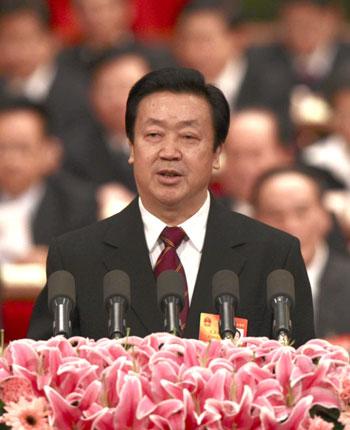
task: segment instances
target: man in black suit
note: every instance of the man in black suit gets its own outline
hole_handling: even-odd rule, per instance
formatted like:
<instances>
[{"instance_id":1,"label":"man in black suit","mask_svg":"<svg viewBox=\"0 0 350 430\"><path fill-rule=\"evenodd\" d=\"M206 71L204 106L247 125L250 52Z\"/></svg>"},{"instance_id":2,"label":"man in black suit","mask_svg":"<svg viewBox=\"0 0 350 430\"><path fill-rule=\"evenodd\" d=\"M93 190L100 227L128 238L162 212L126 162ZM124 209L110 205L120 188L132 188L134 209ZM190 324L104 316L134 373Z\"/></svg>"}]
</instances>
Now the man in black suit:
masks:
<instances>
[{"instance_id":1,"label":"man in black suit","mask_svg":"<svg viewBox=\"0 0 350 430\"><path fill-rule=\"evenodd\" d=\"M33 262L35 261L45 263L48 246L53 237L94 222L97 217L97 212L94 189L66 174L60 173L53 173L58 170L61 150L57 139L49 135L45 113L43 109L24 100L3 100L0 106L0 261Z\"/></svg>"},{"instance_id":2,"label":"man in black suit","mask_svg":"<svg viewBox=\"0 0 350 430\"><path fill-rule=\"evenodd\" d=\"M301 243L301 250L306 266L311 285L315 312L315 331L317 337L327 337L346 333L350 333L350 316L348 309L350 298L349 278L350 274L350 259L349 254L341 253L325 240L331 225L331 216L325 208L323 201L324 193L316 178L305 169L291 166L286 167L275 168L265 172L257 181L253 199L256 217L260 220L285 231L298 237Z\"/></svg>"},{"instance_id":3,"label":"man in black suit","mask_svg":"<svg viewBox=\"0 0 350 430\"><path fill-rule=\"evenodd\" d=\"M230 269L238 274L240 281L240 301L236 315L248 320L248 336L272 336L272 313L266 301L266 278L273 269L285 268L295 276L295 306L292 312L295 344L299 345L314 336L311 292L297 239L228 210L213 201L207 190L213 169L219 168L219 155L227 134L230 114L227 102L220 90L206 83L200 73L191 69L169 68L149 73L135 84L129 94L126 113L126 130L131 146L130 161L133 165L139 196L122 212L98 223L58 238L51 246L48 259L48 275L61 268L75 275L77 302L73 317L73 333L94 338L107 336L107 317L103 302L102 279L109 270L118 269L126 272L131 278L131 302L127 317L127 323L132 335L142 336L163 330L163 317L157 305L156 281L153 269L164 249L160 236L166 227L181 227L186 237L176 250L186 275L190 307L184 333L185 337L198 338L200 313L217 313L211 297L212 276L220 269ZM39 296L34 311L28 336L36 339L49 337L52 333L51 317L47 304L47 286Z\"/></svg>"}]
</instances>

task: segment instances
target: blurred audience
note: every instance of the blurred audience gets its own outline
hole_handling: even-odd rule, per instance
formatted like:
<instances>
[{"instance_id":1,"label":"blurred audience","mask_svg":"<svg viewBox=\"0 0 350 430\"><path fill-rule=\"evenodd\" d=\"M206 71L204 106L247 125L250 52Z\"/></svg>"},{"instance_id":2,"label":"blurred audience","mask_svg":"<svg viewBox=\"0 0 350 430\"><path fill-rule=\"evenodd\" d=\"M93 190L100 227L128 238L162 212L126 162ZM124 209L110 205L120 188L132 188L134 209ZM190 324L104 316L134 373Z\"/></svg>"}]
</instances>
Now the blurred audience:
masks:
<instances>
[{"instance_id":1,"label":"blurred audience","mask_svg":"<svg viewBox=\"0 0 350 430\"><path fill-rule=\"evenodd\" d=\"M133 197L136 191L136 187L131 167L128 162L129 154L129 144L125 132L124 120L126 103L129 91L134 83L150 70L150 66L144 56L135 51L114 49L109 51L95 66L91 74L89 93L92 111L95 115L96 123L91 124L89 135L84 137L80 144L76 144L65 160L65 169L85 180L93 183L99 187L97 195L100 208L101 217L120 211Z\"/></svg>"},{"instance_id":2,"label":"blurred audience","mask_svg":"<svg viewBox=\"0 0 350 430\"><path fill-rule=\"evenodd\" d=\"M174 36L173 46L176 59L182 66L197 69L205 76L206 80L217 86L222 90L229 102L232 109L249 105L253 96L249 83L251 73L249 59L246 53L246 37L240 22L239 12L234 3L221 0L194 0L184 7L177 21Z\"/></svg>"},{"instance_id":3,"label":"blurred audience","mask_svg":"<svg viewBox=\"0 0 350 430\"><path fill-rule=\"evenodd\" d=\"M350 256L339 253L327 245L326 237L331 225L331 219L323 204L323 192L319 184L312 175L300 169L291 167L271 169L258 179L255 185L252 199L254 206L255 218L298 237L300 241L302 254L305 262L312 289L315 314L315 331L317 337L329 337L339 334L350 332L350 315L348 311L348 304L350 300L350 290L348 282L350 275Z\"/></svg>"},{"instance_id":4,"label":"blurred audience","mask_svg":"<svg viewBox=\"0 0 350 430\"><path fill-rule=\"evenodd\" d=\"M57 63L56 59L59 47L49 26L49 13L45 0L0 0L0 98L6 96L23 96L34 102L39 102L44 105L48 113L52 131L60 138L67 148L74 143L75 136L91 119L85 87L80 77L70 70Z\"/></svg>"},{"instance_id":5,"label":"blurred audience","mask_svg":"<svg viewBox=\"0 0 350 430\"><path fill-rule=\"evenodd\" d=\"M231 208L247 215L251 215L251 195L252 189L257 177L270 168L288 164L292 161L292 153L281 133L277 117L272 111L252 108L239 111L232 115L229 132L226 142L223 149L223 163L218 179L222 187L223 194L228 198Z\"/></svg>"},{"instance_id":6,"label":"blurred audience","mask_svg":"<svg viewBox=\"0 0 350 430\"><path fill-rule=\"evenodd\" d=\"M284 127L288 130L290 119L291 101L296 100L301 108L306 105L308 109L298 120L302 122L302 116L306 116L304 121L328 121L328 112L324 99L316 98L320 95L324 97L331 86L345 70L350 70L350 44L340 41L339 35L341 16L333 1L305 0L283 0L280 7L279 18L279 39L274 43L254 49L253 57L255 73L249 83L251 90L255 95L255 102L271 108L280 116L284 123Z\"/></svg>"},{"instance_id":7,"label":"blurred audience","mask_svg":"<svg viewBox=\"0 0 350 430\"><path fill-rule=\"evenodd\" d=\"M47 246L54 237L70 230L79 228L96 220L96 204L93 191L84 184L62 173L55 175L59 167L61 152L59 141L48 134L47 123L44 111L36 106L23 101L3 103L0 107L0 261L23 262L45 262L47 250Z\"/></svg>"}]
</instances>

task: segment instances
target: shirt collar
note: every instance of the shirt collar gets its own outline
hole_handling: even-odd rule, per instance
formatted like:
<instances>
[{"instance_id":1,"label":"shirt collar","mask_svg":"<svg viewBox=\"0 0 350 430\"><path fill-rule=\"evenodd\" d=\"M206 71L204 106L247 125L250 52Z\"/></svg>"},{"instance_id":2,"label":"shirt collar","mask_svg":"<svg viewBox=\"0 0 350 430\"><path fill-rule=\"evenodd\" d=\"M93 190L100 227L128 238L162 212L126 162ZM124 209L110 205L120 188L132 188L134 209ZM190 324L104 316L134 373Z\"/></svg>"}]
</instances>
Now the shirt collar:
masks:
<instances>
[{"instance_id":1,"label":"shirt collar","mask_svg":"<svg viewBox=\"0 0 350 430\"><path fill-rule=\"evenodd\" d=\"M207 197L204 203L198 211L179 226L184 230L187 236L199 253L201 252L203 247L205 236L207 222L210 206L210 196L208 191ZM140 197L138 201L145 232L146 241L149 252L152 252L156 246L161 233L166 226L166 224L147 210L144 206Z\"/></svg>"}]
</instances>

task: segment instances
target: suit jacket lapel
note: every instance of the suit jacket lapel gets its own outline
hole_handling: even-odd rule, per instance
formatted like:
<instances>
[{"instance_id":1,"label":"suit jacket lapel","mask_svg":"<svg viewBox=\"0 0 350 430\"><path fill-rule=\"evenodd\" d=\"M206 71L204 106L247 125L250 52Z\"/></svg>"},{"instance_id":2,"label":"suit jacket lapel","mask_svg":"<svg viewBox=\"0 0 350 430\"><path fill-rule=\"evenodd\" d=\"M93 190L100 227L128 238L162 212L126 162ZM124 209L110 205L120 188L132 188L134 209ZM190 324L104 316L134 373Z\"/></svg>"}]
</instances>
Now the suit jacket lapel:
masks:
<instances>
[{"instance_id":1,"label":"suit jacket lapel","mask_svg":"<svg viewBox=\"0 0 350 430\"><path fill-rule=\"evenodd\" d=\"M161 331L163 318L157 304L157 295L155 278L151 267L148 250L145 239L144 230L137 199L136 198L128 208L118 215L118 220L108 230L104 240L105 246L105 252L103 257L105 266L109 270L117 269L125 271L130 277L131 281L131 309L144 326L148 332L154 332Z\"/></svg>"},{"instance_id":2,"label":"suit jacket lapel","mask_svg":"<svg viewBox=\"0 0 350 430\"><path fill-rule=\"evenodd\" d=\"M241 227L241 223L238 217L232 229L232 225L234 214L219 204L212 197L208 221L206 235L199 270L191 303L189 315L185 331L185 336L188 337L198 338L199 330L199 320L201 312L213 313L217 313L212 298L212 277L218 271L224 269L233 270L238 276L243 268L246 256L242 251L242 247L246 241Z\"/></svg>"}]
</instances>

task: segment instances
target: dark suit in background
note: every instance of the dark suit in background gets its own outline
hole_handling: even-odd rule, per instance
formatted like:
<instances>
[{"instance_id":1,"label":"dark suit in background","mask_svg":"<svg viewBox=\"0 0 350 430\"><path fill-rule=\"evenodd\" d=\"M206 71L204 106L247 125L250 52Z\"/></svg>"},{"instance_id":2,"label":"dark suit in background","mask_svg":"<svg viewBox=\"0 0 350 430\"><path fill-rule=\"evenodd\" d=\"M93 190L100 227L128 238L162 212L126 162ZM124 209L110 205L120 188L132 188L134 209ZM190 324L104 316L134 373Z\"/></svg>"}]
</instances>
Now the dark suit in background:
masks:
<instances>
[{"instance_id":1,"label":"dark suit in background","mask_svg":"<svg viewBox=\"0 0 350 430\"><path fill-rule=\"evenodd\" d=\"M200 312L216 313L212 300L211 287L212 277L220 269L230 269L237 273L240 280L240 303L237 310L237 316L248 319L248 336L272 336L272 314L266 302L266 278L271 271L278 268L285 268L294 274L296 290L295 305L292 315L296 345L300 345L314 336L312 300L310 287L297 240L286 234L228 210L212 199L205 240L197 279L184 335L189 338L198 338ZM156 284L150 261L137 200L134 200L124 211L112 217L83 229L65 235L57 239L50 248L48 262L48 275L57 270L63 269L72 273L76 281L77 305L73 319L73 334L90 337L96 339L107 336L107 316L103 302L102 279L107 272L114 269L122 270L129 274L131 281L131 307L127 315L127 325L131 330L131 335L145 336L153 332L163 331L163 319L157 304ZM47 303L47 286L39 296L34 310L28 336L37 339L49 338L52 334L52 320Z\"/></svg>"},{"instance_id":2,"label":"dark suit in background","mask_svg":"<svg viewBox=\"0 0 350 430\"><path fill-rule=\"evenodd\" d=\"M350 300L350 260L349 256L344 255L330 248L328 258L320 279L317 303L315 306L317 310L315 317L315 329L317 337L330 337L335 335L346 334L350 334L350 314L349 310Z\"/></svg>"},{"instance_id":3,"label":"dark suit in background","mask_svg":"<svg viewBox=\"0 0 350 430\"><path fill-rule=\"evenodd\" d=\"M77 229L92 223L97 220L97 206L95 198L94 189L66 174L61 173L50 177L46 181L44 194L38 206L33 215L32 224L33 239L35 244L42 245L49 245L53 238L69 231Z\"/></svg>"},{"instance_id":4,"label":"dark suit in background","mask_svg":"<svg viewBox=\"0 0 350 430\"><path fill-rule=\"evenodd\" d=\"M110 182L117 182L123 185L131 191L135 193L136 187L132 168L128 162L128 154L122 149L118 150L114 150L109 146L106 135L101 127L94 123L91 123L86 134L77 135L76 144L71 147L67 152L63 164L63 166L66 171L83 180L98 186Z\"/></svg>"},{"instance_id":5,"label":"dark suit in background","mask_svg":"<svg viewBox=\"0 0 350 430\"><path fill-rule=\"evenodd\" d=\"M250 104L263 106L273 110L279 116L286 131L290 128L289 121L290 98L293 90L297 85L303 85L307 87L312 91L325 96L332 90L337 81L350 72L350 44L342 42L337 42L332 47L333 51L329 60L330 65L328 71L324 74L320 76L312 76L298 72L294 64L292 56L287 49L282 43L275 43L254 48L250 52L249 56L250 60L249 73L246 78L245 86L250 89L246 92L244 105Z\"/></svg>"}]
</instances>

